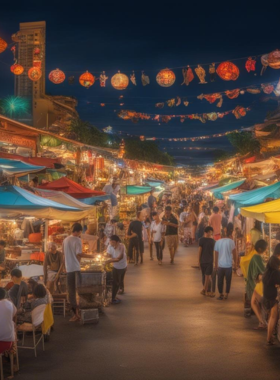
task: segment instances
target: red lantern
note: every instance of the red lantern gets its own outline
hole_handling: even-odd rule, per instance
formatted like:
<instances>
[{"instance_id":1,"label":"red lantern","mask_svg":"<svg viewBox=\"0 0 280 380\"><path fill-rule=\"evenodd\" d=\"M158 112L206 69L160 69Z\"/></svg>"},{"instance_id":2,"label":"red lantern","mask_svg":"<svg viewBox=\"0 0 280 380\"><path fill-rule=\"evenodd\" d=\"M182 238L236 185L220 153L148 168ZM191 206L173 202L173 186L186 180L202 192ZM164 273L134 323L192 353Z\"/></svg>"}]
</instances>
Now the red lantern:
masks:
<instances>
[{"instance_id":1,"label":"red lantern","mask_svg":"<svg viewBox=\"0 0 280 380\"><path fill-rule=\"evenodd\" d=\"M33 67L29 69L28 74L29 79L33 80L31 81L36 81L40 79L42 75L42 71L38 68L37 67Z\"/></svg>"},{"instance_id":2,"label":"red lantern","mask_svg":"<svg viewBox=\"0 0 280 380\"><path fill-rule=\"evenodd\" d=\"M111 83L114 88L118 90L122 90L126 89L129 83L129 79L126 75L119 72L118 73L114 75L111 79Z\"/></svg>"},{"instance_id":3,"label":"red lantern","mask_svg":"<svg viewBox=\"0 0 280 380\"><path fill-rule=\"evenodd\" d=\"M87 88L88 88L94 84L95 82L95 78L92 74L87 71L86 72L82 74L79 78L79 83L83 86Z\"/></svg>"},{"instance_id":4,"label":"red lantern","mask_svg":"<svg viewBox=\"0 0 280 380\"><path fill-rule=\"evenodd\" d=\"M14 73L16 75L21 75L24 71L24 70L23 66L22 66L18 64L13 64L15 65L12 65L10 69L12 73Z\"/></svg>"},{"instance_id":5,"label":"red lantern","mask_svg":"<svg viewBox=\"0 0 280 380\"><path fill-rule=\"evenodd\" d=\"M267 60L269 67L273 68L274 69L280 69L280 51L278 50L276 50L268 54Z\"/></svg>"},{"instance_id":6,"label":"red lantern","mask_svg":"<svg viewBox=\"0 0 280 380\"><path fill-rule=\"evenodd\" d=\"M39 55L41 51L38 47L34 49L34 53L35 55Z\"/></svg>"},{"instance_id":7,"label":"red lantern","mask_svg":"<svg viewBox=\"0 0 280 380\"><path fill-rule=\"evenodd\" d=\"M34 60L33 63L33 67L35 67L39 69L41 69L42 63L42 61L37 59L38 60Z\"/></svg>"},{"instance_id":8,"label":"red lantern","mask_svg":"<svg viewBox=\"0 0 280 380\"><path fill-rule=\"evenodd\" d=\"M55 84L59 84L65 81L65 76L64 72L58 69L55 70L51 71L48 77L50 81L54 83Z\"/></svg>"},{"instance_id":9,"label":"red lantern","mask_svg":"<svg viewBox=\"0 0 280 380\"><path fill-rule=\"evenodd\" d=\"M4 41L1 37L0 40L0 53L4 52L6 49L8 45L7 45L6 41Z\"/></svg>"},{"instance_id":10,"label":"red lantern","mask_svg":"<svg viewBox=\"0 0 280 380\"><path fill-rule=\"evenodd\" d=\"M173 71L167 68L163 70L162 70L157 74L156 79L157 82L160 86L165 87L169 87L173 85L176 79L176 77Z\"/></svg>"},{"instance_id":11,"label":"red lantern","mask_svg":"<svg viewBox=\"0 0 280 380\"><path fill-rule=\"evenodd\" d=\"M227 81L232 80L236 80L239 76L239 70L237 66L231 62L226 61L226 62L221 63L218 67L216 71L220 78Z\"/></svg>"}]
</instances>

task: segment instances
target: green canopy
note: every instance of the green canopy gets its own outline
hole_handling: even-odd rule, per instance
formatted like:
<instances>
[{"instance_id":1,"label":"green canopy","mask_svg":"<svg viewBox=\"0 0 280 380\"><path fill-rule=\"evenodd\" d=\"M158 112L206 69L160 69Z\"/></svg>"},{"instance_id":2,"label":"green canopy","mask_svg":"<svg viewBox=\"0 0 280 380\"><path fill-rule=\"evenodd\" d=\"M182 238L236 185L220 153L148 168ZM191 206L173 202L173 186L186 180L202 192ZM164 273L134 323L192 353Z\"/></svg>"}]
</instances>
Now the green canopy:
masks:
<instances>
[{"instance_id":1,"label":"green canopy","mask_svg":"<svg viewBox=\"0 0 280 380\"><path fill-rule=\"evenodd\" d=\"M216 188L212 190L211 191L211 192L215 198L220 199L220 200L224 199L222 193L232 190L242 185L245 181L245 179L244 179L225 185L221 187Z\"/></svg>"},{"instance_id":2,"label":"green canopy","mask_svg":"<svg viewBox=\"0 0 280 380\"><path fill-rule=\"evenodd\" d=\"M152 187L145 186L141 186L127 185L126 187L122 188L122 194L131 195L131 196L147 194L148 193L152 190Z\"/></svg>"}]
</instances>

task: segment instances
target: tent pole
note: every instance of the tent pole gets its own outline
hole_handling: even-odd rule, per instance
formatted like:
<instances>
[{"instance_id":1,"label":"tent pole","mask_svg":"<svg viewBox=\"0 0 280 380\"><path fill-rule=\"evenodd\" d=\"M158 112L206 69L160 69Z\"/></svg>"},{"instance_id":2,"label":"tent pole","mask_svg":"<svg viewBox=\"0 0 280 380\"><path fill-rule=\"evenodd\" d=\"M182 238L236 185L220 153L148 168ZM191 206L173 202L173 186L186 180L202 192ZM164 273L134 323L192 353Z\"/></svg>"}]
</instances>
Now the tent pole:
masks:
<instances>
[{"instance_id":1,"label":"tent pole","mask_svg":"<svg viewBox=\"0 0 280 380\"><path fill-rule=\"evenodd\" d=\"M47 250L48 234L49 221L47 220L45 220L45 224L44 239L44 251L46 254Z\"/></svg>"},{"instance_id":2,"label":"tent pole","mask_svg":"<svg viewBox=\"0 0 280 380\"><path fill-rule=\"evenodd\" d=\"M269 223L269 256L272 256L271 251L271 223Z\"/></svg>"}]
</instances>

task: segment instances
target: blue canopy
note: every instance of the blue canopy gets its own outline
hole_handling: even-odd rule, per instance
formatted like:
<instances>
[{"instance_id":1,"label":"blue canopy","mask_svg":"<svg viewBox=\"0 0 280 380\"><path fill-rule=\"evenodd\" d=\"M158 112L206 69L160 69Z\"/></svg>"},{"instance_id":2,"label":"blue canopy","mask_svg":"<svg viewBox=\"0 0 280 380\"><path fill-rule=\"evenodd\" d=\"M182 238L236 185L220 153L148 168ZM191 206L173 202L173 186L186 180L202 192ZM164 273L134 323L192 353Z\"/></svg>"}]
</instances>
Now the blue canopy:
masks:
<instances>
[{"instance_id":1,"label":"blue canopy","mask_svg":"<svg viewBox=\"0 0 280 380\"><path fill-rule=\"evenodd\" d=\"M45 169L45 167L43 166L39 166L28 164L18 160L13 160L2 158L0 158L0 168L6 175L11 176L21 174L25 174L33 172L38 172Z\"/></svg>"},{"instance_id":2,"label":"blue canopy","mask_svg":"<svg viewBox=\"0 0 280 380\"><path fill-rule=\"evenodd\" d=\"M79 201L88 205L94 205L98 202L103 202L110 199L110 195L104 195L102 196L97 196L83 199L79 199Z\"/></svg>"},{"instance_id":3,"label":"blue canopy","mask_svg":"<svg viewBox=\"0 0 280 380\"><path fill-rule=\"evenodd\" d=\"M280 182L275 183L275 184L257 189L250 191L238 194L232 195L230 195L229 199L233 202L236 208L237 208L256 205L264 202L267 198L271 198L276 199L280 198Z\"/></svg>"},{"instance_id":4,"label":"blue canopy","mask_svg":"<svg viewBox=\"0 0 280 380\"><path fill-rule=\"evenodd\" d=\"M242 185L245 181L245 179L244 179L225 185L214 189L211 191L214 197L218 199L223 200L224 198L222 194L223 193L234 189Z\"/></svg>"},{"instance_id":5,"label":"blue canopy","mask_svg":"<svg viewBox=\"0 0 280 380\"><path fill-rule=\"evenodd\" d=\"M158 182L154 181L147 180L145 183L145 185L148 185L150 187L155 187L153 188L162 187L160 186L164 183L159 181Z\"/></svg>"},{"instance_id":6,"label":"blue canopy","mask_svg":"<svg viewBox=\"0 0 280 380\"><path fill-rule=\"evenodd\" d=\"M35 210L47 208L51 207L59 210L70 211L80 211L80 209L55 202L46 198L41 197L34 194L21 188L16 186L9 185L7 186L0 186L0 209L16 209Z\"/></svg>"},{"instance_id":7,"label":"blue canopy","mask_svg":"<svg viewBox=\"0 0 280 380\"><path fill-rule=\"evenodd\" d=\"M78 208L65 205L36 195L19 187L10 185L0 187L0 217L15 217L18 215L25 215L35 217L42 219L55 219L69 221L77 221L89 217L93 212L93 208L89 208L89 210L82 210Z\"/></svg>"}]
</instances>

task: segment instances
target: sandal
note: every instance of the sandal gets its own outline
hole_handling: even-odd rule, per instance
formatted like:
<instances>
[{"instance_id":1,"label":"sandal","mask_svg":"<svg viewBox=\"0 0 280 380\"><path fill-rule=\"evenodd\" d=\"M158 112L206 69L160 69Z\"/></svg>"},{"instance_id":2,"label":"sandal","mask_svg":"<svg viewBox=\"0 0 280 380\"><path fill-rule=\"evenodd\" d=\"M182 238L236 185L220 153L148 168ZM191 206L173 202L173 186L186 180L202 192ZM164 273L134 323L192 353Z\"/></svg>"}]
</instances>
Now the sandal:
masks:
<instances>
[{"instance_id":1,"label":"sandal","mask_svg":"<svg viewBox=\"0 0 280 380\"><path fill-rule=\"evenodd\" d=\"M266 345L269 346L274 346L276 343L272 340L268 341L267 341Z\"/></svg>"},{"instance_id":2,"label":"sandal","mask_svg":"<svg viewBox=\"0 0 280 380\"><path fill-rule=\"evenodd\" d=\"M204 296L206 295L206 293L204 289L199 293Z\"/></svg>"},{"instance_id":3,"label":"sandal","mask_svg":"<svg viewBox=\"0 0 280 380\"><path fill-rule=\"evenodd\" d=\"M261 322L258 326L253 329L254 330L266 330L267 328L268 327L264 324L262 323Z\"/></svg>"},{"instance_id":4,"label":"sandal","mask_svg":"<svg viewBox=\"0 0 280 380\"><path fill-rule=\"evenodd\" d=\"M219 300L224 300L224 297L225 296L221 295L216 299Z\"/></svg>"},{"instance_id":5,"label":"sandal","mask_svg":"<svg viewBox=\"0 0 280 380\"><path fill-rule=\"evenodd\" d=\"M214 298L215 297L215 293L211 292L207 292L209 293L205 294L209 297Z\"/></svg>"}]
</instances>

